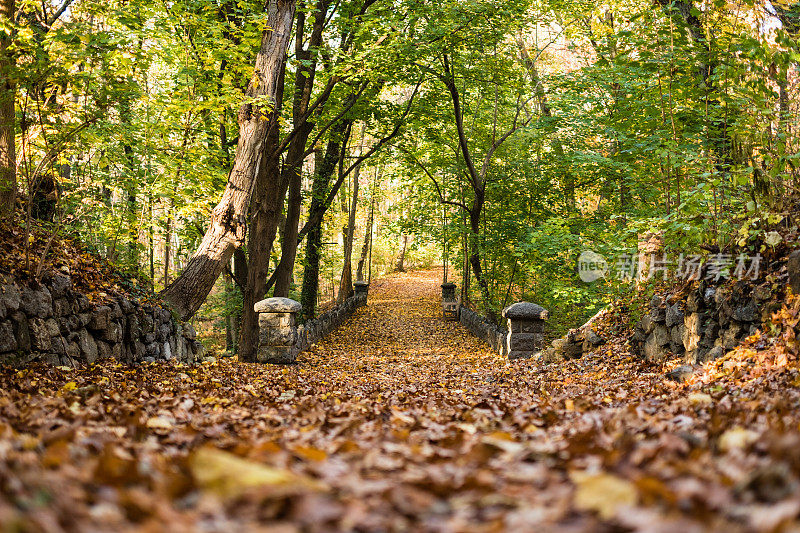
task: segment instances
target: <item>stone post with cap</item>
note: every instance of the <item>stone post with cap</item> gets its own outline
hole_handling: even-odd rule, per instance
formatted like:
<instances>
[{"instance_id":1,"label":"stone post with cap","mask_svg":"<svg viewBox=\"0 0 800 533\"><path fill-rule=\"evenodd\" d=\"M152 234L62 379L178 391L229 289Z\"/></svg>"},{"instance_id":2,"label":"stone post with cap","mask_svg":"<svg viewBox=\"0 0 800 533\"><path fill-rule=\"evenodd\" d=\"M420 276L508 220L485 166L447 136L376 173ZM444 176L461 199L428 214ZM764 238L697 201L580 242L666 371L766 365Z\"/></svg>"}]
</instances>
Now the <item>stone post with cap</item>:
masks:
<instances>
[{"instance_id":1,"label":"stone post with cap","mask_svg":"<svg viewBox=\"0 0 800 533\"><path fill-rule=\"evenodd\" d=\"M544 327L545 321L548 317L548 311L536 304L528 302L517 302L504 309L502 315L508 320L507 350L509 360L517 359L530 358L543 347L544 339Z\"/></svg>"},{"instance_id":2,"label":"stone post with cap","mask_svg":"<svg viewBox=\"0 0 800 533\"><path fill-rule=\"evenodd\" d=\"M358 280L353 283L354 295L357 299L357 306L366 305L368 296L369 287L369 283L362 280Z\"/></svg>"},{"instance_id":3,"label":"stone post with cap","mask_svg":"<svg viewBox=\"0 0 800 533\"><path fill-rule=\"evenodd\" d=\"M294 364L299 352L296 315L302 308L299 302L284 297L274 297L257 302L254 306L254 311L258 314L259 334L259 342L257 352L257 362L261 363L284 364Z\"/></svg>"}]
</instances>

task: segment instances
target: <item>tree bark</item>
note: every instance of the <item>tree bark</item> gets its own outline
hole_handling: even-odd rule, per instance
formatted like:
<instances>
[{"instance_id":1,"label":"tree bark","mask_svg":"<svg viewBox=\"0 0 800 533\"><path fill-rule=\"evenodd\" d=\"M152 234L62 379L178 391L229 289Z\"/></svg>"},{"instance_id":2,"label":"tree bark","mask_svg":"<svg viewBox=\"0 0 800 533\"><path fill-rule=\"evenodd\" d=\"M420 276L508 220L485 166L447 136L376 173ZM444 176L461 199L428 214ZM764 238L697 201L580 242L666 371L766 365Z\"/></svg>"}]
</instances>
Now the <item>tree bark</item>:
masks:
<instances>
[{"instance_id":1,"label":"tree bark","mask_svg":"<svg viewBox=\"0 0 800 533\"><path fill-rule=\"evenodd\" d=\"M301 126L289 145L282 172L289 183L289 192L283 236L281 243L281 258L275 273L275 284L273 294L277 296L288 296L297 253L300 214L302 206L302 166L307 142L315 124L306 120ZM303 34L304 14L298 15L295 50L297 58L311 63L301 63L297 70L295 78L295 92L293 104L293 119L296 125L308 113L316 70L316 48L320 46L330 0L320 0L317 5L311 37L307 48L303 50ZM326 97L316 108L321 112L327 99Z\"/></svg>"},{"instance_id":2,"label":"tree bark","mask_svg":"<svg viewBox=\"0 0 800 533\"><path fill-rule=\"evenodd\" d=\"M375 173L375 178L370 189L370 210L367 223L365 227L365 233L359 261L357 268L356 279L359 281L363 281L364 277L363 273L371 243L372 237L372 231L374 220L375 190L378 177L380 173L380 167L377 167Z\"/></svg>"},{"instance_id":3,"label":"tree bark","mask_svg":"<svg viewBox=\"0 0 800 533\"><path fill-rule=\"evenodd\" d=\"M407 248L408 240L408 234L404 233L402 235L402 244L400 252L398 258L396 262L395 269L398 272L405 272L405 257Z\"/></svg>"},{"instance_id":4,"label":"tree bark","mask_svg":"<svg viewBox=\"0 0 800 533\"><path fill-rule=\"evenodd\" d=\"M280 175L280 157L276 150L279 140L277 120L274 125L270 131L262 158L262 164L257 180L251 211L254 211L249 230L247 280L243 293L242 315L238 353L241 361L255 362L258 342L258 318L253 306L266 295L266 282L272 246L276 233L287 185Z\"/></svg>"},{"instance_id":5,"label":"tree bark","mask_svg":"<svg viewBox=\"0 0 800 533\"><path fill-rule=\"evenodd\" d=\"M352 274L352 255L357 203L358 201L360 167L357 167L353 174L353 186L352 199L349 212L347 225L344 234L344 257L343 266L339 289L338 302L341 303L354 294ZM363 130L362 132L362 142L363 140Z\"/></svg>"},{"instance_id":6,"label":"tree bark","mask_svg":"<svg viewBox=\"0 0 800 533\"><path fill-rule=\"evenodd\" d=\"M0 37L0 217L13 215L17 191L15 137L15 93L16 89L13 79L12 72L15 62L13 55L8 49L11 43L12 37L10 34ZM11 29L15 12L15 0L0 0L0 20L5 28Z\"/></svg>"},{"instance_id":7,"label":"tree bark","mask_svg":"<svg viewBox=\"0 0 800 533\"><path fill-rule=\"evenodd\" d=\"M262 36L261 46L256 58L254 74L245 93L248 99L240 108L238 115L239 135L234 162L223 197L212 213L209 227L198 249L189 261L181 274L162 292L162 296L184 320L191 317L203 303L236 248L243 244L246 230L246 215L258 170L261 166L267 133L274 119L273 110L251 100L265 98L273 107L277 101L277 94L295 9L295 0L270 0L267 7L269 29Z\"/></svg>"},{"instance_id":8,"label":"tree bark","mask_svg":"<svg viewBox=\"0 0 800 533\"><path fill-rule=\"evenodd\" d=\"M317 295L319 290L319 276L320 250L322 242L322 219L327 208L326 199L330 182L339 160L346 133L352 123L352 119L343 119L336 123L332 129L331 134L322 163L316 173L312 187L312 199L309 211L309 222L313 222L307 233L305 263L301 299L303 317L307 319L315 317Z\"/></svg>"}]
</instances>

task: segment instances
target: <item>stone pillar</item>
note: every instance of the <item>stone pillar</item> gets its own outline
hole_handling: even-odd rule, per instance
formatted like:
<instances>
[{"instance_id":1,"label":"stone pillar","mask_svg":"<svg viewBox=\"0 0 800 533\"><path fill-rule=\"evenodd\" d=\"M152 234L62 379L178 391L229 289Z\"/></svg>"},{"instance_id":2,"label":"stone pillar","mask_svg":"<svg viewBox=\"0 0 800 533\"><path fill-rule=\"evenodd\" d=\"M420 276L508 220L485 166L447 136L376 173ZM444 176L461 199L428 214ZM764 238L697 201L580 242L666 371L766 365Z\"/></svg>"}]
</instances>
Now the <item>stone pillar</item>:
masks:
<instances>
[{"instance_id":1,"label":"stone pillar","mask_svg":"<svg viewBox=\"0 0 800 533\"><path fill-rule=\"evenodd\" d=\"M367 301L369 287L369 283L365 281L355 281L353 284L354 291L354 295L359 298L359 305L366 305ZM363 302L361 301L363 298Z\"/></svg>"},{"instance_id":2,"label":"stone pillar","mask_svg":"<svg viewBox=\"0 0 800 533\"><path fill-rule=\"evenodd\" d=\"M516 359L529 358L542 348L544 339L544 324L548 316L548 311L538 305L527 302L517 302L503 310L502 316L508 320L508 334L506 339L508 356L510 360Z\"/></svg>"},{"instance_id":3,"label":"stone pillar","mask_svg":"<svg viewBox=\"0 0 800 533\"><path fill-rule=\"evenodd\" d=\"M254 305L254 311L258 314L259 332L259 343L257 353L257 362L277 364L294 364L299 350L297 343L298 338L296 322L296 315L301 311L301 304L288 298L276 297L263 300Z\"/></svg>"},{"instance_id":4,"label":"stone pillar","mask_svg":"<svg viewBox=\"0 0 800 533\"><path fill-rule=\"evenodd\" d=\"M458 301L456 295L456 284L451 282L447 282L442 284L441 283L442 295L442 309L444 318L456 320L458 319Z\"/></svg>"}]
</instances>

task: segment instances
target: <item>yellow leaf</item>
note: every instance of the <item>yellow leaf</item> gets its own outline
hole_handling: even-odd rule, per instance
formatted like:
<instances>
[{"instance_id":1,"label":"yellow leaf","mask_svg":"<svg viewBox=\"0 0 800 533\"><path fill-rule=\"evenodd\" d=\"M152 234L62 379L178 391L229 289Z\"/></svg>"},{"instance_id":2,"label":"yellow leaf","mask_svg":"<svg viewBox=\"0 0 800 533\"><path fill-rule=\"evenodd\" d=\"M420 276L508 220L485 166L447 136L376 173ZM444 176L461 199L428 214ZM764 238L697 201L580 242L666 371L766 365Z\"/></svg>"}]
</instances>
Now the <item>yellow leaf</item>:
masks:
<instances>
[{"instance_id":1,"label":"yellow leaf","mask_svg":"<svg viewBox=\"0 0 800 533\"><path fill-rule=\"evenodd\" d=\"M233 498L238 497L250 489L267 487L275 489L279 494L290 494L308 490L320 490L324 487L319 483L309 478L303 477L284 469L279 469L241 458L230 453L211 447L198 448L190 457L189 464L192 474L200 487L206 491L214 493L223 498Z\"/></svg>"},{"instance_id":2,"label":"yellow leaf","mask_svg":"<svg viewBox=\"0 0 800 533\"><path fill-rule=\"evenodd\" d=\"M638 493L636 488L631 482L607 473L593 474L587 474L583 472L576 472L571 476L577 487L574 498L576 507L583 510L597 512L602 519L609 519L614 517L620 508L634 506L638 500Z\"/></svg>"},{"instance_id":3,"label":"yellow leaf","mask_svg":"<svg viewBox=\"0 0 800 533\"><path fill-rule=\"evenodd\" d=\"M77 385L76 382L72 381L67 383L62 387L62 390L67 391L73 391L77 389Z\"/></svg>"}]
</instances>

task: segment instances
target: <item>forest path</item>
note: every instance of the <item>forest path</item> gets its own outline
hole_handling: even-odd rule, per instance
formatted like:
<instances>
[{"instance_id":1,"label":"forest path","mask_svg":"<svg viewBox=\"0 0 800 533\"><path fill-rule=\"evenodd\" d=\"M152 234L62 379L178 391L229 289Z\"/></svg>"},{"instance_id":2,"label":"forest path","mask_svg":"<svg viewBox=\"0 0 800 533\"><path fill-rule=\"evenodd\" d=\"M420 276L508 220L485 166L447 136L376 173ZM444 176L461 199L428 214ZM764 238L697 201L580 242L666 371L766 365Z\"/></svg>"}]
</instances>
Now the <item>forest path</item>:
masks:
<instances>
[{"instance_id":1,"label":"forest path","mask_svg":"<svg viewBox=\"0 0 800 533\"><path fill-rule=\"evenodd\" d=\"M361 308L336 332L299 357L299 365L286 367L241 363L228 359L193 366L162 363L127 366L108 361L75 369L38 365L22 371L0 367L0 528L36 531L312 531L682 531L774 531L783 523L798 526L800 473L800 374L795 363L768 372L744 359L721 361L679 385L663 378L664 367L651 366L626 354L622 335L584 358L544 366L534 360L509 361L493 353L458 324L440 318L437 271L396 274L373 282L368 306Z\"/></svg>"}]
</instances>

